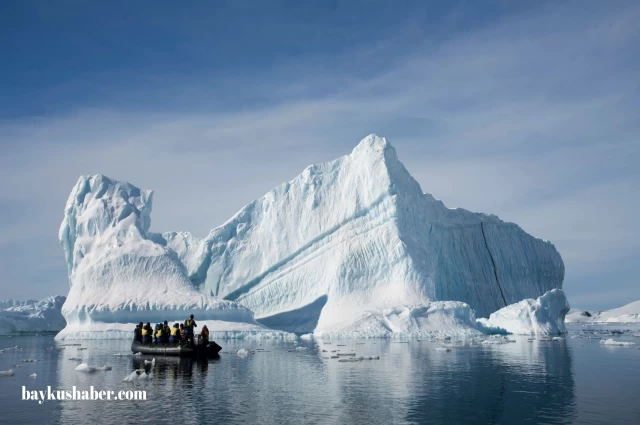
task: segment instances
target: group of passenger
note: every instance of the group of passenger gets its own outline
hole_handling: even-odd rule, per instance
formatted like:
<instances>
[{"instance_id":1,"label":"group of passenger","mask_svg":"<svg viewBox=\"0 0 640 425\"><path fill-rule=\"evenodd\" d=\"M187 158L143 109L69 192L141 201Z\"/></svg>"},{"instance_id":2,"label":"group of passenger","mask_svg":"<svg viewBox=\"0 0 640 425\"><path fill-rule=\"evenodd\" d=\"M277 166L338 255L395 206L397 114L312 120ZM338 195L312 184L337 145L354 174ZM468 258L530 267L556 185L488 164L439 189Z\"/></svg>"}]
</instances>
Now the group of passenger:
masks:
<instances>
[{"instance_id":1,"label":"group of passenger","mask_svg":"<svg viewBox=\"0 0 640 425\"><path fill-rule=\"evenodd\" d=\"M194 328L198 326L194 319L193 313L181 324L175 323L171 328L167 322L155 324L155 330L148 321L144 326L141 321L136 327L134 331L135 340L144 344L149 344L153 343L158 344L162 343L175 344L193 344L194 336ZM209 337L209 330L205 324L200 333L200 338L203 344L208 343Z\"/></svg>"}]
</instances>

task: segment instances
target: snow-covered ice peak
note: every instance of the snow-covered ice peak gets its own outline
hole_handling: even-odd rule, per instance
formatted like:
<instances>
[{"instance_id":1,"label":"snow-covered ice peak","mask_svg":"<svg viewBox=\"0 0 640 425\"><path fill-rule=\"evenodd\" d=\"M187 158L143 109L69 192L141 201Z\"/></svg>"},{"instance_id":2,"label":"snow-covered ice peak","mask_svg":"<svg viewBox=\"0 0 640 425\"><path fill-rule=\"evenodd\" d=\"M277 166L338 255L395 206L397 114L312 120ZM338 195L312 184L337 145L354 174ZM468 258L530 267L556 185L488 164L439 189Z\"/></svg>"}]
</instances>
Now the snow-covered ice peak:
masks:
<instances>
[{"instance_id":1,"label":"snow-covered ice peak","mask_svg":"<svg viewBox=\"0 0 640 425\"><path fill-rule=\"evenodd\" d=\"M59 237L67 257L71 288L64 312L68 320L82 322L133 319L147 321L148 312L197 308L203 311L238 310L253 311L261 323L271 328L304 333L337 329L358 321L365 312L384 316L387 309L399 306L426 305L434 301L461 301L470 305L480 318L525 298L535 298L563 284L564 264L552 244L529 235L514 223L506 223L494 216L447 208L430 194L425 194L397 157L396 151L386 139L371 135L363 139L349 154L332 161L307 167L301 174L245 206L233 217L201 239L186 232L153 233L149 232L152 192L102 176L81 177L70 195ZM168 294L179 294L180 303L166 301Z\"/></svg>"}]
</instances>

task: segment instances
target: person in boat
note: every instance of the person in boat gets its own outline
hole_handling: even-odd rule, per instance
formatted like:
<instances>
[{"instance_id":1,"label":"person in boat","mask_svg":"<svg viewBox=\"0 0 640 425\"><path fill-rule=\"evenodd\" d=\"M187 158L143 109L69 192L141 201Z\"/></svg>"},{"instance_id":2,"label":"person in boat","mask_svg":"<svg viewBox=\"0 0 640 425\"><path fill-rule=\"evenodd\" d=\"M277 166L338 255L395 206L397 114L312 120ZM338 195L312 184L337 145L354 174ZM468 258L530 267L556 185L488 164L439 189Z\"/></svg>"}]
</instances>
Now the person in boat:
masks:
<instances>
[{"instance_id":1,"label":"person in boat","mask_svg":"<svg viewBox=\"0 0 640 425\"><path fill-rule=\"evenodd\" d=\"M171 329L170 332L169 343L174 344L176 344L180 342L180 329L178 323L175 323Z\"/></svg>"},{"instance_id":2,"label":"person in boat","mask_svg":"<svg viewBox=\"0 0 640 425\"><path fill-rule=\"evenodd\" d=\"M147 324L143 326L141 334L143 339L142 340L143 344L150 344L152 341L152 336L153 330L149 322L147 322Z\"/></svg>"},{"instance_id":3,"label":"person in boat","mask_svg":"<svg viewBox=\"0 0 640 425\"><path fill-rule=\"evenodd\" d=\"M186 339L185 333L184 324L181 323L179 326L180 338L180 342L183 343L185 342L185 337Z\"/></svg>"},{"instance_id":4,"label":"person in boat","mask_svg":"<svg viewBox=\"0 0 640 425\"><path fill-rule=\"evenodd\" d=\"M202 344L207 345L209 341L209 331L206 325L204 325L200 333L201 343Z\"/></svg>"},{"instance_id":5,"label":"person in boat","mask_svg":"<svg viewBox=\"0 0 640 425\"><path fill-rule=\"evenodd\" d=\"M141 321L136 327L134 331L134 340L140 343L142 342L142 332L143 324Z\"/></svg>"},{"instance_id":6,"label":"person in boat","mask_svg":"<svg viewBox=\"0 0 640 425\"><path fill-rule=\"evenodd\" d=\"M194 328L198 326L197 325L194 319L194 315L192 313L189 318L185 320L184 326L185 330L185 335L187 342L193 342Z\"/></svg>"},{"instance_id":7,"label":"person in boat","mask_svg":"<svg viewBox=\"0 0 640 425\"><path fill-rule=\"evenodd\" d=\"M163 324L163 329L162 342L164 343L168 343L170 338L171 330L171 329L168 324L168 321L165 320Z\"/></svg>"},{"instance_id":8,"label":"person in boat","mask_svg":"<svg viewBox=\"0 0 640 425\"><path fill-rule=\"evenodd\" d=\"M155 343L158 344L162 342L163 331L163 327L160 323L156 325L155 330Z\"/></svg>"}]
</instances>

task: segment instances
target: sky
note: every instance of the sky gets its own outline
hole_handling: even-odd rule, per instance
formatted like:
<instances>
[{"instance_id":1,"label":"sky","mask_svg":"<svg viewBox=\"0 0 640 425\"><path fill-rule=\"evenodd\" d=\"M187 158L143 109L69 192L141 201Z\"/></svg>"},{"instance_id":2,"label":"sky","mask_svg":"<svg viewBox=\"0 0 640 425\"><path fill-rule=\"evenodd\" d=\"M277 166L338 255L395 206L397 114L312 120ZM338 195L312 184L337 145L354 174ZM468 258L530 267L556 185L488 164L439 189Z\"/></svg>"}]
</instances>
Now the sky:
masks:
<instances>
[{"instance_id":1,"label":"sky","mask_svg":"<svg viewBox=\"0 0 640 425\"><path fill-rule=\"evenodd\" d=\"M310 164L327 161L349 153L360 140L372 132L387 138L423 189L449 206L490 213L517 224L533 235L554 242L567 267L564 288L573 307L602 310L640 299L638 268L640 253L640 44L640 4L636 1L515 2L511 1L269 1L166 1L106 2L0 1L0 202L0 298L35 298L68 292L67 270L57 235L67 197L79 175L99 173L155 191L152 231L188 230L201 237L231 217L238 209L282 182L292 179Z\"/></svg>"}]
</instances>

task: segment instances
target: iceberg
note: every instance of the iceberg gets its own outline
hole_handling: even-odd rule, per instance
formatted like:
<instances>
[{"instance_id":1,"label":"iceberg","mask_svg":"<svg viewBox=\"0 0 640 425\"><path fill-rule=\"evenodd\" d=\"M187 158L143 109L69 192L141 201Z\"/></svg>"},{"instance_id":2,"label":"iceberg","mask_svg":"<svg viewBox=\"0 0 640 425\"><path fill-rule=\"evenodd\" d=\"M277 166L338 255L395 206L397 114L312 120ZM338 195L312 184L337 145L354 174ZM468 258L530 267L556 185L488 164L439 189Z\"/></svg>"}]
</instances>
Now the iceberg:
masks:
<instances>
[{"instance_id":1,"label":"iceberg","mask_svg":"<svg viewBox=\"0 0 640 425\"><path fill-rule=\"evenodd\" d=\"M567 317L567 322L608 323L636 323L640 322L640 300L638 300L621 307L604 311L590 312L578 310L580 311L571 312Z\"/></svg>"},{"instance_id":2,"label":"iceberg","mask_svg":"<svg viewBox=\"0 0 640 425\"><path fill-rule=\"evenodd\" d=\"M18 301L14 300L0 301L0 334L8 334L18 332L57 332L64 328L65 324L65 320L61 312L61 309L65 301L65 296L51 296L40 300Z\"/></svg>"},{"instance_id":3,"label":"iceberg","mask_svg":"<svg viewBox=\"0 0 640 425\"><path fill-rule=\"evenodd\" d=\"M565 318L570 308L569 304L563 291L555 288L536 299L526 299L501 309L493 313L487 318L478 319L479 326L489 333L503 331L514 334L532 334L541 335L562 334L567 332L565 325Z\"/></svg>"},{"instance_id":4,"label":"iceberg","mask_svg":"<svg viewBox=\"0 0 640 425\"><path fill-rule=\"evenodd\" d=\"M59 235L69 270L70 290L61 311L68 325L56 336L57 339L130 338L136 323L141 321L156 323L163 321L180 322L190 314L195 314L200 325L207 324L214 338L219 330L226 335L237 331L245 335L267 331L265 327L255 322L252 311L235 302L214 297L199 291L188 277L186 268L175 252L157 241L158 237L149 231L153 191L141 190L127 183L115 181L103 176L80 177L69 197Z\"/></svg>"},{"instance_id":5,"label":"iceberg","mask_svg":"<svg viewBox=\"0 0 640 425\"><path fill-rule=\"evenodd\" d=\"M504 222L496 216L449 208L422 190L397 157L395 149L384 139L372 134L361 141L351 153L333 161L308 167L298 176L242 208L236 215L201 239L186 232L152 233L150 229L153 192L100 175L80 177L69 197L59 235L66 256L70 282L69 296L62 310L68 324L61 336L93 335L97 332L125 332L134 322L184 319L186 313L193 312L198 320L211 320L220 332L260 332L269 328L289 332L306 333L376 329L381 332L435 331L427 322L440 322L445 326L459 321L472 323L470 310L483 318L501 308L562 286L565 265L552 243L530 236L515 224ZM447 323L440 312L453 312ZM411 316L413 325L402 322ZM432 320L423 320L426 313Z\"/></svg>"}]
</instances>

